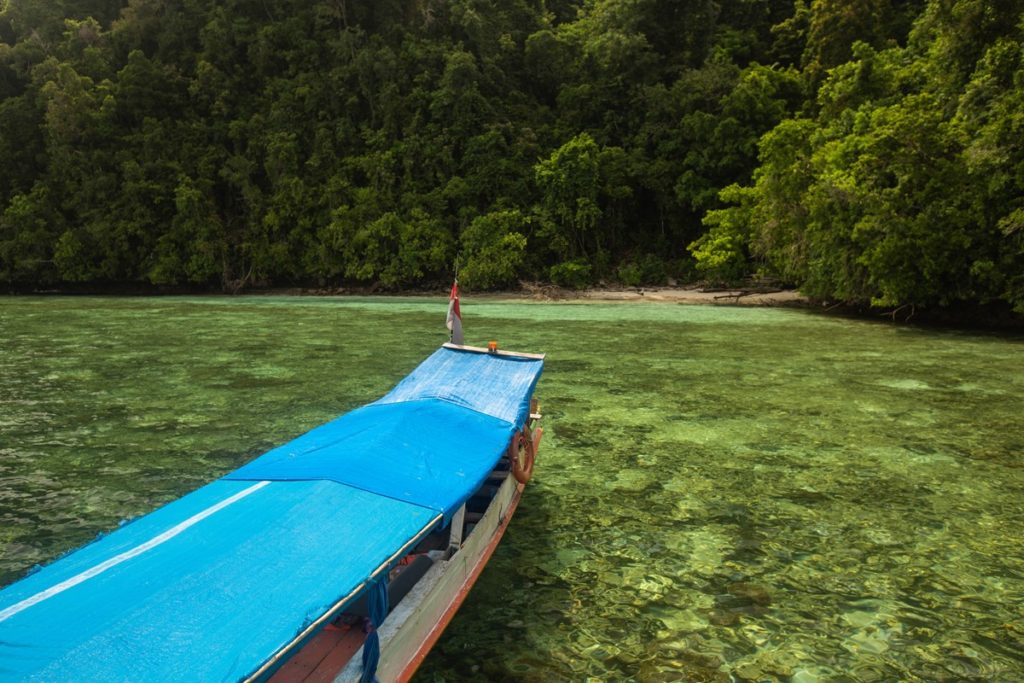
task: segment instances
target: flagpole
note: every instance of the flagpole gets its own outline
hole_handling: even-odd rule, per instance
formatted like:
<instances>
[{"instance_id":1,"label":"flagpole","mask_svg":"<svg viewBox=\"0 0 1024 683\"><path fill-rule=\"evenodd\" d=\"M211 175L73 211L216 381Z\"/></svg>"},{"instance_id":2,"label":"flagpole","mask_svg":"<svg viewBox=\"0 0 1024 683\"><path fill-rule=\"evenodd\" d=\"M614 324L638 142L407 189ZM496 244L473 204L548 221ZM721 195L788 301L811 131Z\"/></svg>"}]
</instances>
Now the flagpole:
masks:
<instances>
[{"instance_id":1,"label":"flagpole","mask_svg":"<svg viewBox=\"0 0 1024 683\"><path fill-rule=\"evenodd\" d=\"M450 342L454 344L460 345L464 344L458 289L458 257L456 257L455 268L455 278L450 293L448 310L446 320L446 326L450 333Z\"/></svg>"}]
</instances>

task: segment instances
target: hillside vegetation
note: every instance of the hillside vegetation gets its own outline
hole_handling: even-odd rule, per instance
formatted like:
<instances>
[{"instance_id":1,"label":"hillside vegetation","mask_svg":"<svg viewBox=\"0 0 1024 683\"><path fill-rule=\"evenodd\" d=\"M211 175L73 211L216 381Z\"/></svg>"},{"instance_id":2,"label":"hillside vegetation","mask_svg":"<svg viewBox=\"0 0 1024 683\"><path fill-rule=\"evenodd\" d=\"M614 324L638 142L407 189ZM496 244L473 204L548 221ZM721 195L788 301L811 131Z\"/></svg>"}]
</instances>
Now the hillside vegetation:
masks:
<instances>
[{"instance_id":1,"label":"hillside vegetation","mask_svg":"<svg viewBox=\"0 0 1024 683\"><path fill-rule=\"evenodd\" d=\"M886 306L1003 302L1024 310L1024 7L1010 0L686 0L273 0L0 0L0 281L14 288L122 283L235 290L246 286L360 283L394 289L443 283L458 259L462 281L471 288L500 288L531 278L579 288L601 280L636 285L676 279L728 281L758 274L798 286L814 298Z\"/></svg>"}]
</instances>

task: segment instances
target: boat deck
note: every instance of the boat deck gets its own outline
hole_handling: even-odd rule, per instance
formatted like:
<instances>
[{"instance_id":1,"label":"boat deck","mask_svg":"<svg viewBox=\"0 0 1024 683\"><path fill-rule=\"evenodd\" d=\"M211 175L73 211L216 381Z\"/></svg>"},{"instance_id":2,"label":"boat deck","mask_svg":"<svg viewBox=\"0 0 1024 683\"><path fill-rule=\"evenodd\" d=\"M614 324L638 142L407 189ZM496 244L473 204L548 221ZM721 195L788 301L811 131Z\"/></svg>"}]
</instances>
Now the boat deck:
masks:
<instances>
[{"instance_id":1,"label":"boat deck","mask_svg":"<svg viewBox=\"0 0 1024 683\"><path fill-rule=\"evenodd\" d=\"M300 681L308 683L332 683L339 673L358 652L367 637L360 624L344 624L339 627L332 624L324 629L308 644L292 657L269 679L273 683L292 683Z\"/></svg>"}]
</instances>

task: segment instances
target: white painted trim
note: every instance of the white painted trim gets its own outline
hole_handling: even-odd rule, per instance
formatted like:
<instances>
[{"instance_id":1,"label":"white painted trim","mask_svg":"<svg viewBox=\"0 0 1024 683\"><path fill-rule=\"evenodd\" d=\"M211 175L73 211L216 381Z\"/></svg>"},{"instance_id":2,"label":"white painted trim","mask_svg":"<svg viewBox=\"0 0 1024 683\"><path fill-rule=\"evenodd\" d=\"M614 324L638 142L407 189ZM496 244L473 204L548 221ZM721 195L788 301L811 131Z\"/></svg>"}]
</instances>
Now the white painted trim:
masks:
<instances>
[{"instance_id":1,"label":"white painted trim","mask_svg":"<svg viewBox=\"0 0 1024 683\"><path fill-rule=\"evenodd\" d=\"M442 345L445 348L470 352L509 357L516 357L528 359L543 360L546 354L534 354L501 350L491 351L486 348L464 345L455 344L449 342Z\"/></svg>"},{"instance_id":2,"label":"white painted trim","mask_svg":"<svg viewBox=\"0 0 1024 683\"><path fill-rule=\"evenodd\" d=\"M0 611L0 623L33 606L84 582L124 562L140 555L164 543L217 512L268 485L270 481L261 481L205 509L146 542L105 561L91 568Z\"/></svg>"}]
</instances>

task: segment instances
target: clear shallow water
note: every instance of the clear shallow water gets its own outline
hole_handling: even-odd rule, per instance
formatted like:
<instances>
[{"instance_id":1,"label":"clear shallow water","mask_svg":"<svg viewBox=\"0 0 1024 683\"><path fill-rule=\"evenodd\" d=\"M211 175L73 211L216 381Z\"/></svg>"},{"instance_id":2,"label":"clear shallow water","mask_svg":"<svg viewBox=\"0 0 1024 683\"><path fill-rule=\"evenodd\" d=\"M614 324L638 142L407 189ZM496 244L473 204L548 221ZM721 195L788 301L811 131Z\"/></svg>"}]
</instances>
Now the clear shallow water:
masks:
<instances>
[{"instance_id":1,"label":"clear shallow water","mask_svg":"<svg viewBox=\"0 0 1024 683\"><path fill-rule=\"evenodd\" d=\"M419 681L551 680L862 681L1024 680L1024 342L1018 338L921 330L818 316L800 311L649 304L552 304L474 303L470 297L463 306L469 344L499 338L503 346L549 354L539 393L547 424L536 475L504 541L462 609L420 671ZM444 300L245 298L0 298L0 583L235 467L272 446L383 393L443 340Z\"/></svg>"}]
</instances>

